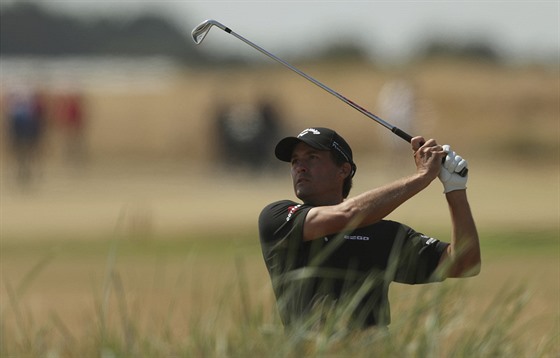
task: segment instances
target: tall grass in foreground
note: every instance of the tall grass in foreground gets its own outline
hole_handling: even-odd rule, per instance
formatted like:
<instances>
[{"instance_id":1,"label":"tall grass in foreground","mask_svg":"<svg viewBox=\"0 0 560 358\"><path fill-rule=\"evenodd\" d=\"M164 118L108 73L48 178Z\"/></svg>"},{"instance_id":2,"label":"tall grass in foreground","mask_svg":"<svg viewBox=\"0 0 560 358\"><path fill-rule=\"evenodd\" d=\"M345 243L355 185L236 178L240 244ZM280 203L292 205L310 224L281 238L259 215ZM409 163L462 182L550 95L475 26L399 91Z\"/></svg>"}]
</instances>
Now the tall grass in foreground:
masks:
<instances>
[{"instance_id":1,"label":"tall grass in foreground","mask_svg":"<svg viewBox=\"0 0 560 358\"><path fill-rule=\"evenodd\" d=\"M347 330L344 324L344 307L330 315L333 319L325 321L319 328L307 329L302 327L316 327L314 321L304 322L302 326L288 332L284 330L277 316L272 293L265 299L260 299L250 287L243 259L235 260L235 280L224 287L211 298L210 309L191 309L188 315L182 314L177 308L185 297L171 297L166 307L142 306L127 295L126 285L116 267L116 245L109 251L102 291L94 295L94 307L89 308L90 315L79 329L70 326L54 313L44 322L39 322L25 305L25 291L45 266L54 259L52 255L44 256L16 285L4 279L7 302L2 302L0 313L0 357L191 357L435 357L556 357L560 356L559 339L560 327L556 327L543 337L527 336L532 324L521 318L531 295L524 287L504 284L504 289L484 307L476 307L477 315L472 314L473 303L466 300L461 280L423 286L412 303L398 297L390 303L399 309L393 313L393 322L388 330L372 329L358 332Z\"/></svg>"},{"instance_id":2,"label":"tall grass in foreground","mask_svg":"<svg viewBox=\"0 0 560 358\"><path fill-rule=\"evenodd\" d=\"M558 327L539 339L526 339L525 334L531 330L530 324L520 324L518 319L531 296L522 286L504 290L485 307L480 308L481 318L474 317L467 312L460 283L426 285L414 299L414 303L396 312L389 330L348 331L340 321L327 322L318 329L285 331L279 321L272 302L256 301L249 287L242 260L237 260L237 280L216 295L213 312L193 310L192 316L184 317L184 333L177 333L178 328L171 321L177 303L170 304L164 317L150 320L152 307L135 307L127 296L123 280L112 264L114 257L109 255L108 270L102 291L95 298L95 306L87 323L78 330L71 329L54 313L47 322L37 322L27 309L22 299L25 289L48 261L48 257L40 262L15 287L6 282L8 302L2 304L0 320L1 335L0 357L264 357L509 357L557 357L560 353L558 343ZM336 311L332 317L340 316Z\"/></svg>"}]
</instances>

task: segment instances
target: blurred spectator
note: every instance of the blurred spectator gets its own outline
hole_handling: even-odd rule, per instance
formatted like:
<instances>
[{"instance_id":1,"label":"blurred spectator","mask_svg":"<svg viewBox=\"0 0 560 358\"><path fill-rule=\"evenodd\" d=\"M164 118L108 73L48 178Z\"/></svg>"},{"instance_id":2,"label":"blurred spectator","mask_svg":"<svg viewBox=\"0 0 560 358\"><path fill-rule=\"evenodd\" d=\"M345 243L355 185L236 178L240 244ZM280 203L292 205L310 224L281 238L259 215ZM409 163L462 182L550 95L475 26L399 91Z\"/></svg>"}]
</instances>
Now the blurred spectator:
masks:
<instances>
[{"instance_id":1,"label":"blurred spectator","mask_svg":"<svg viewBox=\"0 0 560 358\"><path fill-rule=\"evenodd\" d=\"M378 105L381 118L385 119L390 123L412 136L416 135L415 131L416 113L416 94L413 84L409 81L402 79L395 79L385 84L382 88L378 96ZM385 147L391 151L391 156L387 156L391 161L389 164L395 169L401 167L397 164L408 155L410 150L409 146L403 145L404 143L401 138L383 133L382 138L385 142ZM391 163L395 163L394 167Z\"/></svg>"},{"instance_id":2,"label":"blurred spectator","mask_svg":"<svg viewBox=\"0 0 560 358\"><path fill-rule=\"evenodd\" d=\"M16 177L20 185L25 186L29 185L37 173L36 173L41 154L41 143L44 136L45 128L45 102L43 94L38 91L31 93L21 92L12 94L6 99L9 142L12 155L16 163Z\"/></svg>"},{"instance_id":3,"label":"blurred spectator","mask_svg":"<svg viewBox=\"0 0 560 358\"><path fill-rule=\"evenodd\" d=\"M269 154L274 142L280 136L281 125L277 110L269 100L261 100L255 105L241 105L229 106L224 104L220 105L215 115L215 123L219 144L219 153L220 159L225 165L257 170L267 169L271 163Z\"/></svg>"},{"instance_id":4,"label":"blurred spectator","mask_svg":"<svg viewBox=\"0 0 560 358\"><path fill-rule=\"evenodd\" d=\"M65 156L67 163L73 166L83 165L86 160L86 146L85 139L86 119L82 95L76 92L72 92L62 96L59 100L58 120L62 128L65 143Z\"/></svg>"}]
</instances>

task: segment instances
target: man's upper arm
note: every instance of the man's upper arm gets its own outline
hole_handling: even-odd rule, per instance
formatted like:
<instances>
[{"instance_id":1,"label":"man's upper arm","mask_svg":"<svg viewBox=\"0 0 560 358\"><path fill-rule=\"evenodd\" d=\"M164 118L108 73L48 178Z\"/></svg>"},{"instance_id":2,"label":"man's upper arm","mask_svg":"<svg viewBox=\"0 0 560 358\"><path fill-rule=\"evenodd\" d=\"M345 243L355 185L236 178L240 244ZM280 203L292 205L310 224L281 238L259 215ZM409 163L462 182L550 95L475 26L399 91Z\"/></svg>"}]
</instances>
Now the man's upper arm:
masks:
<instances>
[{"instance_id":1,"label":"man's upper arm","mask_svg":"<svg viewBox=\"0 0 560 358\"><path fill-rule=\"evenodd\" d=\"M269 240L273 237L284 236L288 231L292 230L294 225L303 225L301 236L303 241L313 240L344 231L355 220L349 213L344 211L340 205L312 207L286 200L271 204L264 209L259 219L259 225L261 232L261 241L265 235Z\"/></svg>"},{"instance_id":2,"label":"man's upper arm","mask_svg":"<svg viewBox=\"0 0 560 358\"><path fill-rule=\"evenodd\" d=\"M341 210L339 205L327 206L314 207L310 209L305 219L303 230L303 240L307 241L316 239L341 232L348 228L348 224L352 221L347 214Z\"/></svg>"},{"instance_id":3,"label":"man's upper arm","mask_svg":"<svg viewBox=\"0 0 560 358\"><path fill-rule=\"evenodd\" d=\"M401 249L398 268L395 278L396 282L411 284L416 284L439 281L444 279L437 270L441 261L441 257L444 255L449 244L427 236L417 232L406 226L402 225L406 232L406 238Z\"/></svg>"}]
</instances>

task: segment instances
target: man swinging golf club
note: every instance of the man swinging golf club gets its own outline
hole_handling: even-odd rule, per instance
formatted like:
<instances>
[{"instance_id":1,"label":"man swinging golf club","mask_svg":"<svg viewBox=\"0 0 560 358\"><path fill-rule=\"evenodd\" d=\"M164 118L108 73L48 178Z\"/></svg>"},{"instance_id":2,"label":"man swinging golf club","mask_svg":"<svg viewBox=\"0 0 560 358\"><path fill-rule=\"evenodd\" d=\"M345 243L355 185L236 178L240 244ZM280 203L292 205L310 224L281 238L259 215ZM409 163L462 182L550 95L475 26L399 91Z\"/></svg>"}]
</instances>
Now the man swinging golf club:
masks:
<instances>
[{"instance_id":1,"label":"man swinging golf club","mask_svg":"<svg viewBox=\"0 0 560 358\"><path fill-rule=\"evenodd\" d=\"M348 199L356 168L350 146L340 135L331 129L316 127L306 129L297 136L284 138L276 145L275 154L278 159L291 163L291 173L295 194L301 202L282 200L270 204L263 209L259 218L259 232L263 255L273 286L281 319L286 327L314 327L331 319L349 328L383 327L390 323L388 292L390 282L416 284L440 281L448 277L464 277L478 275L481 262L478 234L466 195L467 176L459 175L467 166L467 162L447 146L438 145L435 140L415 137L410 140L416 166L415 172L399 180ZM399 222L384 220L387 215L430 185L437 176L442 181L451 219L452 234L448 243L426 236Z\"/></svg>"},{"instance_id":2,"label":"man swinging golf club","mask_svg":"<svg viewBox=\"0 0 560 358\"><path fill-rule=\"evenodd\" d=\"M351 327L387 326L390 322L388 295L389 283L393 281L412 284L439 281L447 277L462 277L479 274L480 266L480 251L477 232L466 195L466 184L468 176L467 162L446 146L440 146L432 139L426 141L421 137L414 137L369 111L219 22L209 19L196 26L191 33L194 42L200 45L212 27L217 27L301 76L389 130L411 144L416 164L416 173L379 188L374 189L347 200L356 168L350 147L344 139L329 128L308 128L295 137L285 138L277 144L275 152L278 159L291 163L291 172L295 193L302 203L286 200L275 202L264 208L259 218L259 232L263 255L271 277L282 321L287 326L310 326L334 317ZM451 216L452 236L449 244L421 234L401 223L383 220L389 213L424 189L438 176L443 183Z\"/></svg>"}]
</instances>

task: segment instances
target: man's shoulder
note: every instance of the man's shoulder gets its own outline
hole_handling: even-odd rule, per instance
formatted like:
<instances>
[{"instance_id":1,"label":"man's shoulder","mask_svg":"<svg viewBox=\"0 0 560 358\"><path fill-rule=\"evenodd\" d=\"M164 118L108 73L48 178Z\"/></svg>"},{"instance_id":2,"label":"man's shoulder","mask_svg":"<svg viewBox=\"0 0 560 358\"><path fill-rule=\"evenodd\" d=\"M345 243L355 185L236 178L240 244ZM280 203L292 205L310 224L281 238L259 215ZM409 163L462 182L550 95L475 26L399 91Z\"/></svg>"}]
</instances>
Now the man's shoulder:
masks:
<instances>
[{"instance_id":1,"label":"man's shoulder","mask_svg":"<svg viewBox=\"0 0 560 358\"><path fill-rule=\"evenodd\" d=\"M280 207L285 207L293 205L297 205L300 204L292 200L286 199L282 200L280 200L273 202L269 204L264 207L263 211L268 210L269 210Z\"/></svg>"},{"instance_id":2,"label":"man's shoulder","mask_svg":"<svg viewBox=\"0 0 560 358\"><path fill-rule=\"evenodd\" d=\"M265 220L268 218L284 216L288 219L288 215L295 213L295 212L304 205L291 200L285 200L281 200L273 202L265 206L262 210L260 214L259 220Z\"/></svg>"},{"instance_id":3,"label":"man's shoulder","mask_svg":"<svg viewBox=\"0 0 560 358\"><path fill-rule=\"evenodd\" d=\"M264 207L259 216L258 223L261 237L271 237L285 231L289 231L292 229L302 225L306 213L311 207L311 206L289 200L282 200L271 203Z\"/></svg>"}]
</instances>

